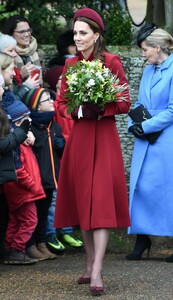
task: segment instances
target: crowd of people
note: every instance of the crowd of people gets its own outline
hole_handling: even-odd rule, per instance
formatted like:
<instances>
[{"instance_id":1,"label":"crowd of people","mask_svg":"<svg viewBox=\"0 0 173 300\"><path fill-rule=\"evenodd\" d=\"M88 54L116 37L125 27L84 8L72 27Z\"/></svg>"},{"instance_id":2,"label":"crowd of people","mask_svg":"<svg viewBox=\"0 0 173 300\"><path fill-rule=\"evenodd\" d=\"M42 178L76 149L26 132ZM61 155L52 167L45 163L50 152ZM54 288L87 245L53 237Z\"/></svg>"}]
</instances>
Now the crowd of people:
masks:
<instances>
[{"instance_id":1,"label":"crowd of people","mask_svg":"<svg viewBox=\"0 0 173 300\"><path fill-rule=\"evenodd\" d=\"M138 99L134 107L144 107L150 113L150 118L144 118L138 123L129 118L127 134L133 134L135 138L130 175L129 201L120 141L115 119L117 114L128 114L131 105L128 88L123 92L119 100L106 103L103 108L96 103L84 102L69 113L68 106L68 94L67 71L69 66L74 66L83 60L90 62L99 59L103 66L119 79L119 85L123 86L128 84L120 57L108 51L103 35L104 25L102 18L94 9L82 8L75 12L73 29L68 29L57 36L57 53L49 62L44 72L39 58L37 41L32 35L32 30L28 20L18 15L14 15L7 20L0 35L0 189L0 256L4 263L9 265L34 264L43 260L54 259L65 251L66 244L79 249L84 246L86 254L86 267L77 284L89 284L91 295L101 295L105 292L103 273L103 262L109 238L110 229L128 227L128 234L136 234L136 242L132 253L125 256L129 260L140 260L145 250L149 253L152 245L149 235L173 236L173 208L171 197L173 182L172 172L173 164L171 159L173 116L173 53L173 38L169 33L153 24L146 24L138 31L137 42L147 62L140 84ZM150 144L149 135L160 132L154 142ZM74 228L80 228L82 240L76 237ZM167 258L167 262L173 262L173 255Z\"/></svg>"}]
</instances>

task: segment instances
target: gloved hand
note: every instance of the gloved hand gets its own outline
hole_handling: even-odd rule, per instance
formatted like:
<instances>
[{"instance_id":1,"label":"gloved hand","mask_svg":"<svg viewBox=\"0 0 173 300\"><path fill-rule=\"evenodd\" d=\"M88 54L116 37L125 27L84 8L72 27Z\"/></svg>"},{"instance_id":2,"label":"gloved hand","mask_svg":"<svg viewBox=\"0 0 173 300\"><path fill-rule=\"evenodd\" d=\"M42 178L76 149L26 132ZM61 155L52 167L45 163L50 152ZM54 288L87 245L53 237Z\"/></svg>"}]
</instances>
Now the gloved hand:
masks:
<instances>
[{"instance_id":1,"label":"gloved hand","mask_svg":"<svg viewBox=\"0 0 173 300\"><path fill-rule=\"evenodd\" d=\"M27 134L30 128L30 120L29 119L25 119L21 124L19 127L22 129L23 129L23 131Z\"/></svg>"},{"instance_id":2,"label":"gloved hand","mask_svg":"<svg viewBox=\"0 0 173 300\"><path fill-rule=\"evenodd\" d=\"M55 145L58 149L63 149L65 145L65 139L63 137L55 136L53 140L53 141Z\"/></svg>"},{"instance_id":3,"label":"gloved hand","mask_svg":"<svg viewBox=\"0 0 173 300\"><path fill-rule=\"evenodd\" d=\"M79 108L77 108L71 112L71 116L73 120L77 120L78 118L78 112Z\"/></svg>"},{"instance_id":4,"label":"gloved hand","mask_svg":"<svg viewBox=\"0 0 173 300\"><path fill-rule=\"evenodd\" d=\"M137 123L133 124L133 125L129 127L129 131L137 138L144 139L146 138L145 134L140 123Z\"/></svg>"},{"instance_id":5,"label":"gloved hand","mask_svg":"<svg viewBox=\"0 0 173 300\"><path fill-rule=\"evenodd\" d=\"M103 112L101 108L96 104L91 103L87 102L86 101L83 105L83 118L88 119L98 119L98 118L101 114Z\"/></svg>"},{"instance_id":6,"label":"gloved hand","mask_svg":"<svg viewBox=\"0 0 173 300\"><path fill-rule=\"evenodd\" d=\"M65 144L66 143L64 137L59 137L58 135L54 137L53 142L57 151L58 157L61 158L64 150Z\"/></svg>"}]
</instances>

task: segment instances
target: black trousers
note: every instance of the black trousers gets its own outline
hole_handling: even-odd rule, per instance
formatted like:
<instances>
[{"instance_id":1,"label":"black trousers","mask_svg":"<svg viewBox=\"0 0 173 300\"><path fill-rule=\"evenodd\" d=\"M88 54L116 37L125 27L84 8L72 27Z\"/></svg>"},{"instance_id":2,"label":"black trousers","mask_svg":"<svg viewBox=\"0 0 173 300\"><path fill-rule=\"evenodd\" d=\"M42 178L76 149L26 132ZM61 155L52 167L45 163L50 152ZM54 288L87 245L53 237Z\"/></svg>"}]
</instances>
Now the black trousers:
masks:
<instances>
[{"instance_id":1,"label":"black trousers","mask_svg":"<svg viewBox=\"0 0 173 300\"><path fill-rule=\"evenodd\" d=\"M41 242L46 242L46 231L47 223L48 211L51 204L53 194L53 190L55 189L44 189L46 196L46 198L39 200L36 201L38 223L32 236L28 242L27 243L27 247L29 247L33 245L34 244L43 243Z\"/></svg>"}]
</instances>

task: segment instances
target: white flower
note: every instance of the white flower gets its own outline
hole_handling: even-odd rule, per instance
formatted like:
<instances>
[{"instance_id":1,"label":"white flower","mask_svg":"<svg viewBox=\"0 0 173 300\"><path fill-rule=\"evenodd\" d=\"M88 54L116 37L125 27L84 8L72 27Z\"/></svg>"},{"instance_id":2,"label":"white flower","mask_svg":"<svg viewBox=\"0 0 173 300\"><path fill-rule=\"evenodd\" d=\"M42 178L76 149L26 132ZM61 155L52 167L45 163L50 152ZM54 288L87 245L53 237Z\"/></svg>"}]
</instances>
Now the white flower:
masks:
<instances>
[{"instance_id":1,"label":"white flower","mask_svg":"<svg viewBox=\"0 0 173 300\"><path fill-rule=\"evenodd\" d=\"M95 80L93 79L91 79L87 82L89 83L85 86L90 87L95 85Z\"/></svg>"},{"instance_id":2,"label":"white flower","mask_svg":"<svg viewBox=\"0 0 173 300\"><path fill-rule=\"evenodd\" d=\"M116 100L121 101L126 101L126 95L122 94L127 88L127 84L119 85L119 80L118 76L111 73L110 69L105 67L101 61L98 58L97 60L89 61L82 60L73 65L69 65L67 71L65 75L67 79L68 89L65 95L68 100L67 103L68 112L70 112L74 109L80 106L84 102L90 102L98 105L104 109L105 104Z\"/></svg>"}]
</instances>

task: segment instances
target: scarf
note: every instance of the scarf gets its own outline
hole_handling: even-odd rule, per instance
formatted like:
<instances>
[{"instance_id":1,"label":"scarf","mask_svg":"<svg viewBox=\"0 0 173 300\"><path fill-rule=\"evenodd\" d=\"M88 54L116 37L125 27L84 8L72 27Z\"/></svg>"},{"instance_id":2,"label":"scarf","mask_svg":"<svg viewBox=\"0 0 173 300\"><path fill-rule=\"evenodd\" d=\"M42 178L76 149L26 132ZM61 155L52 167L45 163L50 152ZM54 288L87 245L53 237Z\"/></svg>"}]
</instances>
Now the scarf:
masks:
<instances>
[{"instance_id":1,"label":"scarf","mask_svg":"<svg viewBox=\"0 0 173 300\"><path fill-rule=\"evenodd\" d=\"M18 54L18 55L15 59L15 63L18 68L19 69L28 62L31 61L33 64L38 65L40 66L40 62L39 57L37 51L37 43L36 39L32 36L31 37L31 41L28 47L24 48L22 48L17 45L16 46L16 50Z\"/></svg>"},{"instance_id":2,"label":"scarf","mask_svg":"<svg viewBox=\"0 0 173 300\"><path fill-rule=\"evenodd\" d=\"M55 114L54 110L53 112L39 112L32 110L31 109L31 113L30 116L32 120L32 124L35 125L45 125L46 128L53 119L55 115Z\"/></svg>"}]
</instances>

